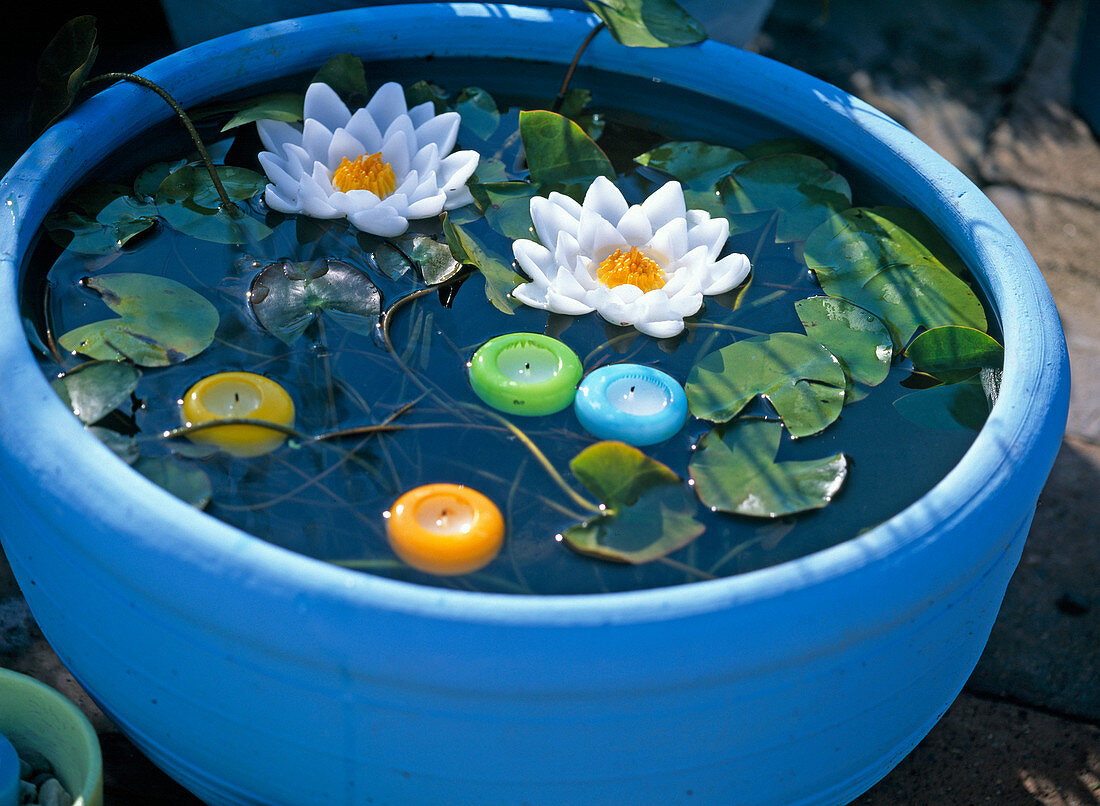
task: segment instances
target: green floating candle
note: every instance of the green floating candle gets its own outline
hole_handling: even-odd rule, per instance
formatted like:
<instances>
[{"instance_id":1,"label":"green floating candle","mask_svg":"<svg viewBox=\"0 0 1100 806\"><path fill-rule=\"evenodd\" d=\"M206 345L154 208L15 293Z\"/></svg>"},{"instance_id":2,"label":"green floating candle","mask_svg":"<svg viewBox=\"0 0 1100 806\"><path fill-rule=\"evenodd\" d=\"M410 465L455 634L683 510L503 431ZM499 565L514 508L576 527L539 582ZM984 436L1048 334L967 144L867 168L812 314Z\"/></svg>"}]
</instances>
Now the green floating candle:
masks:
<instances>
[{"instance_id":1,"label":"green floating candle","mask_svg":"<svg viewBox=\"0 0 1100 806\"><path fill-rule=\"evenodd\" d=\"M572 403L576 387L582 375L582 365L576 354L561 341L541 334L520 332L502 335L489 340L478 349L468 364L470 383L475 393L487 404L503 412L528 416L546 415L561 411Z\"/></svg>"}]
</instances>

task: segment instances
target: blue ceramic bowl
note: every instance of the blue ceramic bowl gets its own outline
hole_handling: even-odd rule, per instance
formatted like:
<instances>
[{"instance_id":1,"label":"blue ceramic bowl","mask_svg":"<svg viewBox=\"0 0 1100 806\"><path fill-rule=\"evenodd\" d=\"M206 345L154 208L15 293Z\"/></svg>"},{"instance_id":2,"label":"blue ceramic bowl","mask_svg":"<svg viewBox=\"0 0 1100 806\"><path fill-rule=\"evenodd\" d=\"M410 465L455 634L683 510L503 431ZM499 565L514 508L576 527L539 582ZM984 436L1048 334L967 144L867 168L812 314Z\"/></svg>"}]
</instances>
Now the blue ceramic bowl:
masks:
<instances>
[{"instance_id":1,"label":"blue ceramic bowl","mask_svg":"<svg viewBox=\"0 0 1100 806\"><path fill-rule=\"evenodd\" d=\"M629 50L600 35L583 63L754 109L782 130L813 140L887 184L902 202L923 211L971 266L995 308L1005 334L1006 359L1000 396L971 449L935 489L886 523L828 550L745 575L671 588L592 596L505 596L428 588L356 573L282 550L195 511L137 475L82 429L50 388L24 342L18 295L23 259L51 205L115 149L169 112L159 99L134 86L116 86L89 100L40 139L3 180L0 231L0 487L4 549L43 632L80 682L130 737L163 768L211 804L513 803L580 804L643 803L835 804L850 800L878 780L920 740L954 699L979 657L1023 546L1038 495L1058 450L1068 407L1069 375L1063 335L1048 290L1025 248L993 205L963 176L888 117L833 87L763 58L712 42L681 50ZM189 106L254 82L310 71L334 53L351 52L371 60L431 55L479 58L486 52L565 65L595 22L583 13L471 4L372 8L273 24L211 41L164 59L143 71Z\"/></svg>"}]
</instances>

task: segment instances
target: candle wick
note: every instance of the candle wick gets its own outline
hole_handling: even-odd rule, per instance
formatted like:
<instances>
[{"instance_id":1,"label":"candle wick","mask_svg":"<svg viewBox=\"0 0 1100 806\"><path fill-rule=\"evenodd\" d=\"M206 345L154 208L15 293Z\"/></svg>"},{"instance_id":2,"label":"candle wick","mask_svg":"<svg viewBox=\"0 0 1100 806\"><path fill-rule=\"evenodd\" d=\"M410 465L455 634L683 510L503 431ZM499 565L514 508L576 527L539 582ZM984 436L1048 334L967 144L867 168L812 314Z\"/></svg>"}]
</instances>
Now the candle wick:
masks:
<instances>
[{"instance_id":1,"label":"candle wick","mask_svg":"<svg viewBox=\"0 0 1100 806\"><path fill-rule=\"evenodd\" d=\"M239 393L234 393L234 401L238 403L239 403L240 398L239 397Z\"/></svg>"},{"instance_id":2,"label":"candle wick","mask_svg":"<svg viewBox=\"0 0 1100 806\"><path fill-rule=\"evenodd\" d=\"M525 369L528 371L530 371L531 367L529 362L525 362Z\"/></svg>"},{"instance_id":3,"label":"candle wick","mask_svg":"<svg viewBox=\"0 0 1100 806\"><path fill-rule=\"evenodd\" d=\"M631 386L629 390L629 393L632 394L635 392L635 386Z\"/></svg>"}]
</instances>

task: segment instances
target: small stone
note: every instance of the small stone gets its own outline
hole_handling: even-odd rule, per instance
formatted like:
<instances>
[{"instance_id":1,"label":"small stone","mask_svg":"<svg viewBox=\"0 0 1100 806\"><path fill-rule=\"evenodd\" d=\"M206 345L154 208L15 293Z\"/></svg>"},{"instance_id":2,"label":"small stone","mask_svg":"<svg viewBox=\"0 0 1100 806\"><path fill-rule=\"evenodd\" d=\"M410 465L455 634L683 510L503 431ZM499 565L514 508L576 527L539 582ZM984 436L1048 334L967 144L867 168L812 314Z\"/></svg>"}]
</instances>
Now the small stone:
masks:
<instances>
[{"instance_id":1,"label":"small stone","mask_svg":"<svg viewBox=\"0 0 1100 806\"><path fill-rule=\"evenodd\" d=\"M38 797L39 806L72 806L73 801L71 797L57 779L51 777L39 788Z\"/></svg>"}]
</instances>

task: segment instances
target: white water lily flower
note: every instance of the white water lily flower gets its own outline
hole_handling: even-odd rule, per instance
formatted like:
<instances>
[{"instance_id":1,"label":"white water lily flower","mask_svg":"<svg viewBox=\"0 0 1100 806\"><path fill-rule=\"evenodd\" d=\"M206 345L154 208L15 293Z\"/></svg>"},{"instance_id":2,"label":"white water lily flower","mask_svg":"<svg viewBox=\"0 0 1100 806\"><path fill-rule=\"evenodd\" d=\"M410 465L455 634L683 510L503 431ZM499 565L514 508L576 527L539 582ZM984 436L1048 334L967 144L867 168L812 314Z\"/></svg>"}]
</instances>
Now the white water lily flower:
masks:
<instances>
[{"instance_id":1,"label":"white water lily flower","mask_svg":"<svg viewBox=\"0 0 1100 806\"><path fill-rule=\"evenodd\" d=\"M409 220L430 218L473 201L465 184L478 165L478 154L473 151L452 152L461 120L457 112L435 115L431 101L408 109L401 86L392 82L382 85L365 106L352 113L328 84L311 83L304 98L304 123L300 126L273 120L257 121L258 132L266 150L258 158L269 180L264 199L273 210L328 219L346 217L357 229L387 238L405 233Z\"/></svg>"},{"instance_id":2,"label":"white water lily flower","mask_svg":"<svg viewBox=\"0 0 1100 806\"><path fill-rule=\"evenodd\" d=\"M674 180L665 184L642 203L631 206L611 181L599 176L587 190L583 204L557 192L530 200L530 213L540 243L523 239L513 242L515 259L531 281L514 288L512 296L529 306L563 314L580 315L595 311L614 324L635 326L641 332L659 338L673 337L684 329L684 318L698 312L705 296L733 290L747 275L751 267L745 255L734 253L718 258L730 233L728 221L700 210L687 210L681 185Z\"/></svg>"}]
</instances>

